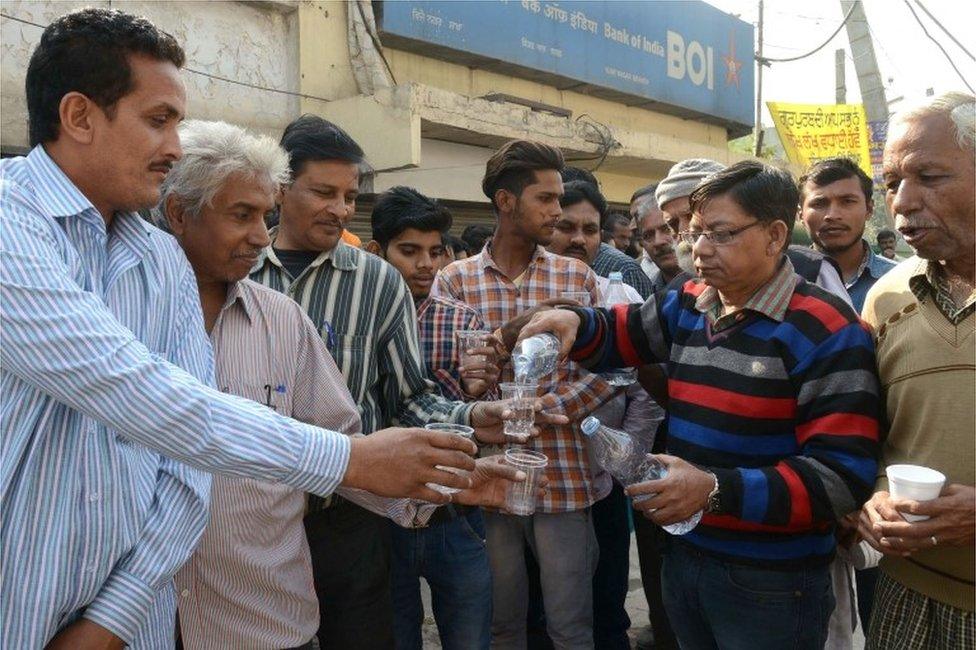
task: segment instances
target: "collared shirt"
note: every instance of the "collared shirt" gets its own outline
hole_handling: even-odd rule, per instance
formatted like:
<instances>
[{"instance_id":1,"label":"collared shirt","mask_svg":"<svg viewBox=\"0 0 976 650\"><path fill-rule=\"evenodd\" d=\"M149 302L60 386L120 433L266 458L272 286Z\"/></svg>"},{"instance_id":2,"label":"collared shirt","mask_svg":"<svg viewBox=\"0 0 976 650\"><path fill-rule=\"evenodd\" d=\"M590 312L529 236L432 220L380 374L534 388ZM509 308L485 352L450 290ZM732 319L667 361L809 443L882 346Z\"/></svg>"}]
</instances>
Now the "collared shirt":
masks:
<instances>
[{"instance_id":1,"label":"collared shirt","mask_svg":"<svg viewBox=\"0 0 976 650\"><path fill-rule=\"evenodd\" d=\"M652 292L655 294L665 289L668 283L661 270L650 258L645 251L640 259L640 265L645 274L651 282Z\"/></svg>"},{"instance_id":2,"label":"collared shirt","mask_svg":"<svg viewBox=\"0 0 976 650\"><path fill-rule=\"evenodd\" d=\"M518 287L493 261L489 245L480 254L453 263L439 273L432 290L433 295L446 295L477 309L490 329L495 329L542 301L570 291L588 291L593 304L599 304L596 275L579 260L551 254L541 247L537 247ZM539 381L539 396L552 394L573 424L564 426L544 426L542 435L530 441L527 447L543 453L549 458L547 473L550 481L548 494L538 507L541 512L573 511L587 507L594 501L585 446L576 424L614 394L614 389L597 375L586 372L575 363L564 363L553 374ZM507 364L502 370L502 381L509 381L514 377L511 365Z\"/></svg>"},{"instance_id":3,"label":"collared shirt","mask_svg":"<svg viewBox=\"0 0 976 650\"><path fill-rule=\"evenodd\" d=\"M867 243L862 240L864 254L862 261L857 270L848 281L845 281L845 286L855 309L859 314L862 309L867 293L877 280L896 266L896 262L875 254Z\"/></svg>"},{"instance_id":4,"label":"collared shirt","mask_svg":"<svg viewBox=\"0 0 976 650\"><path fill-rule=\"evenodd\" d=\"M957 306L952 297L948 282L941 264L918 258L916 270L909 279L909 286L912 292L921 303L932 298L942 315L953 325L957 325L976 309L976 291L971 292L968 298L962 307Z\"/></svg>"},{"instance_id":5,"label":"collared shirt","mask_svg":"<svg viewBox=\"0 0 976 650\"><path fill-rule=\"evenodd\" d=\"M191 559L175 576L183 642L186 648L220 650L224 648L285 648L308 643L319 627L319 609L313 582L311 560L303 524L306 501L305 493L287 486L243 478L213 476L210 522ZM244 397L301 421L351 435L360 433L360 416L340 373L311 322L294 300L247 279L229 286L228 295L210 336L214 348L216 382L222 391ZM338 492L357 502L368 495L366 507L410 525L415 508L409 500L391 500L339 487Z\"/></svg>"},{"instance_id":6,"label":"collared shirt","mask_svg":"<svg viewBox=\"0 0 976 650\"><path fill-rule=\"evenodd\" d=\"M644 300L653 294L653 288L651 282L638 262L609 244L601 243L597 253L591 264L593 271L599 276L608 277L611 272L620 272L624 282L635 288Z\"/></svg>"},{"instance_id":7,"label":"collared shirt","mask_svg":"<svg viewBox=\"0 0 976 650\"><path fill-rule=\"evenodd\" d=\"M717 332L725 329L745 319L750 311L762 314L778 322L782 322L790 303L797 279L791 261L784 256L778 270L768 282L758 289L745 303L742 308L732 313L722 315L722 304L717 290L711 286L706 286L695 300L695 308L706 315L713 331Z\"/></svg>"},{"instance_id":8,"label":"collared shirt","mask_svg":"<svg viewBox=\"0 0 976 650\"><path fill-rule=\"evenodd\" d=\"M424 359L430 376L437 384L443 395L449 399L461 401L469 401L473 399L463 388L458 368L461 351L455 332L463 330L486 330L485 325L479 313L474 309L458 301L442 296L429 296L417 306L419 336Z\"/></svg>"},{"instance_id":9,"label":"collared shirt","mask_svg":"<svg viewBox=\"0 0 976 650\"><path fill-rule=\"evenodd\" d=\"M110 230L93 206L39 145L26 157L0 161L0 206L2 210L0 284L3 302L0 318L2 457L0 461L0 519L2 526L0 580L0 647L38 648L80 615L106 628L135 648L172 646L174 609L171 579L201 537L206 521L211 477L176 461L191 462L199 468L279 481L326 495L333 490L345 473L350 450L347 437L293 421L212 388L213 358L204 330L195 276L175 241L133 213L115 215Z\"/></svg>"},{"instance_id":10,"label":"collared shirt","mask_svg":"<svg viewBox=\"0 0 976 650\"><path fill-rule=\"evenodd\" d=\"M472 405L448 401L438 395L432 382L427 378L420 351L415 308L407 285L398 271L380 258L340 242L335 248L321 253L301 275L293 279L272 250L276 232L272 231L272 245L265 249L251 273L251 279L287 295L299 303L320 333L343 376L360 414L363 432L367 434L397 422L414 426L436 421L467 423ZM323 506L321 499L310 497L309 508L315 510Z\"/></svg>"}]
</instances>

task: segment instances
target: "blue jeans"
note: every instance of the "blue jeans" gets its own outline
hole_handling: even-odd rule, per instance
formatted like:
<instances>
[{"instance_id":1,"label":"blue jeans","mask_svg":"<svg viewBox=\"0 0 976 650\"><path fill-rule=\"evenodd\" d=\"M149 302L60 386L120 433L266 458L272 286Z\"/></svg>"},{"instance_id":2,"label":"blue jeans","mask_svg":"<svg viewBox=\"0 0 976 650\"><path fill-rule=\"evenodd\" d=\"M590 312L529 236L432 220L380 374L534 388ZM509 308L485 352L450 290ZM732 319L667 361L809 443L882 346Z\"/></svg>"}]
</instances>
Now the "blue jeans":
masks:
<instances>
[{"instance_id":1,"label":"blue jeans","mask_svg":"<svg viewBox=\"0 0 976 650\"><path fill-rule=\"evenodd\" d=\"M834 606L834 598L828 567L800 568L779 571L727 562L699 552L685 543L674 540L664 558L662 584L665 608L682 650L749 650L822 649L827 639L827 625Z\"/></svg>"},{"instance_id":2,"label":"blue jeans","mask_svg":"<svg viewBox=\"0 0 976 650\"><path fill-rule=\"evenodd\" d=\"M491 579L486 547L484 522L481 510L475 509L463 516L426 528L408 529L392 524L392 588L396 649L401 650L420 650L423 646L421 630L424 614L420 590L420 577L426 578L431 590L433 613L444 650L485 650L489 649L492 611Z\"/></svg>"}]
</instances>

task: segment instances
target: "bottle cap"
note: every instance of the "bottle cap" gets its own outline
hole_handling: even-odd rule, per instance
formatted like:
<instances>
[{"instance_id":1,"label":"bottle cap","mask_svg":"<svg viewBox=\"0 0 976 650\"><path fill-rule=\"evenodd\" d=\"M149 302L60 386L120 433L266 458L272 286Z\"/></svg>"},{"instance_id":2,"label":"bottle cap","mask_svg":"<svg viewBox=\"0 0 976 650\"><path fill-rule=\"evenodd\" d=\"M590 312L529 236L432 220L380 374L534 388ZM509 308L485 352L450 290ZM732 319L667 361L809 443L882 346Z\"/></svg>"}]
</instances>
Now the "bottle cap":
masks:
<instances>
[{"instance_id":1,"label":"bottle cap","mask_svg":"<svg viewBox=\"0 0 976 650\"><path fill-rule=\"evenodd\" d=\"M583 420L580 426L583 434L588 437L594 435L601 425L601 423L599 419L593 416L589 416Z\"/></svg>"}]
</instances>

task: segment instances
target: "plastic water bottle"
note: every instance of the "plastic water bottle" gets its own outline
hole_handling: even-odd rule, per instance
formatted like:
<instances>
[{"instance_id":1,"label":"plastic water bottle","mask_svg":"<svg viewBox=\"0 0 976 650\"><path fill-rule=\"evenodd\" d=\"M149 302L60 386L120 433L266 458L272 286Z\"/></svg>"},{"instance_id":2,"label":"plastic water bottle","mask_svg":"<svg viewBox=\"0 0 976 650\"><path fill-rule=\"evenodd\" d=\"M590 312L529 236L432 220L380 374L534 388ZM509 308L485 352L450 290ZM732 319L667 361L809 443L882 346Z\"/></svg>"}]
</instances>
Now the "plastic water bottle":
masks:
<instances>
[{"instance_id":1,"label":"plastic water bottle","mask_svg":"<svg viewBox=\"0 0 976 650\"><path fill-rule=\"evenodd\" d=\"M609 274L609 278L610 282L604 302L606 307L609 308L619 304L627 304L631 303L623 286L622 273L618 271L614 271ZM611 369L610 371L600 374L610 385L621 387L633 384L637 378L637 374L636 369L628 368Z\"/></svg>"},{"instance_id":2,"label":"plastic water bottle","mask_svg":"<svg viewBox=\"0 0 976 650\"><path fill-rule=\"evenodd\" d=\"M541 378L554 372L557 365L560 343L557 337L549 333L542 333L522 340L514 349L511 356L517 384L535 382Z\"/></svg>"},{"instance_id":3,"label":"plastic water bottle","mask_svg":"<svg viewBox=\"0 0 976 650\"><path fill-rule=\"evenodd\" d=\"M622 484L627 486L637 483L664 478L668 473L665 465L653 457L648 457L642 441L626 432L602 425L597 418L589 416L581 424L581 431L589 440L591 452L599 464ZM684 535L696 527L701 519L703 512L699 511L687 520L664 526L664 530L673 535ZM633 497L636 503L654 496L649 494Z\"/></svg>"},{"instance_id":4,"label":"plastic water bottle","mask_svg":"<svg viewBox=\"0 0 976 650\"><path fill-rule=\"evenodd\" d=\"M581 421L581 431L588 440L591 453L597 463L621 483L626 485L630 484L645 454L644 446L640 440L626 432L602 425L598 418L590 416Z\"/></svg>"}]
</instances>

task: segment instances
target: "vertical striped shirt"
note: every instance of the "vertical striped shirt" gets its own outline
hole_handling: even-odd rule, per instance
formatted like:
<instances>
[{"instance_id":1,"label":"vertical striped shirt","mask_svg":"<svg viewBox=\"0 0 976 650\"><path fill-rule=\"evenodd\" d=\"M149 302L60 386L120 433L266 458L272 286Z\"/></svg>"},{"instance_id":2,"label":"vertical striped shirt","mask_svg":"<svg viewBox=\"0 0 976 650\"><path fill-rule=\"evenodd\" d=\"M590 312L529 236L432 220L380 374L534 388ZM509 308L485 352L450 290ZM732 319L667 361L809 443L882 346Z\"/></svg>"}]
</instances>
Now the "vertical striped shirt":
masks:
<instances>
[{"instance_id":1,"label":"vertical striped shirt","mask_svg":"<svg viewBox=\"0 0 976 650\"><path fill-rule=\"evenodd\" d=\"M318 331L343 375L347 386L359 409L363 432L367 434L395 423L421 426L430 421L468 423L471 406L447 400L440 396L427 376L420 350L415 307L407 285L398 271L380 258L340 242L334 249L322 252L298 277L293 278L281 263L270 245L252 270L251 279L287 295L299 303ZM311 509L322 507L321 500L312 498L309 505ZM273 242L277 232L271 232Z\"/></svg>"},{"instance_id":2,"label":"vertical striped shirt","mask_svg":"<svg viewBox=\"0 0 976 650\"><path fill-rule=\"evenodd\" d=\"M827 563L835 552L834 521L859 508L871 493L877 464L880 405L879 385L870 333L846 302L797 277L786 259L775 278L757 293L759 309L742 312L745 316L718 332L702 309L711 305L700 297L710 290L699 281L689 281L640 305L618 305L609 310L575 309L583 317L572 357L593 368L631 366L667 361L669 404L668 452L712 471L718 478L723 511L705 515L700 525L682 539L704 551L738 563L785 567Z\"/></svg>"},{"instance_id":3,"label":"vertical striped shirt","mask_svg":"<svg viewBox=\"0 0 976 650\"><path fill-rule=\"evenodd\" d=\"M546 299L559 297L566 292L587 291L590 295L592 304L598 304L600 298L595 274L582 262L550 253L540 246L536 249L518 287L492 260L489 243L480 254L452 263L437 275L432 294L451 297L478 310L488 327L495 329ZM587 450L582 436L578 431L578 422L614 395L614 389L599 376L588 372L575 363L564 363L551 375L539 380L539 395L552 395L573 424L558 426L543 426L541 435L529 442L527 446L548 456L547 476L550 480L548 493L539 506L541 512L561 512L578 510L590 506L598 498L591 481ZM510 362L502 370L503 381L511 381L514 375Z\"/></svg>"},{"instance_id":4,"label":"vertical striped shirt","mask_svg":"<svg viewBox=\"0 0 976 650\"><path fill-rule=\"evenodd\" d=\"M318 602L314 588L310 555L304 529L305 493L287 486L252 479L213 476L210 509L210 522L190 561L175 575L182 636L185 647L200 650L284 648L302 645L310 640L319 626ZM247 279L229 286L227 299L212 331L217 386L226 393L242 396L300 421L349 434L360 433L360 416L340 373L318 333L299 305L285 296ZM338 489L344 496L405 526L413 525L418 510L412 501L387 499L356 490ZM429 504L423 510L430 516L435 506Z\"/></svg>"},{"instance_id":5,"label":"vertical striped shirt","mask_svg":"<svg viewBox=\"0 0 976 650\"><path fill-rule=\"evenodd\" d=\"M338 485L348 465L349 438L287 419L263 407L212 389L213 357L204 330L195 277L176 241L133 214L116 214L109 228L93 206L39 145L26 157L0 161L0 298L0 398L0 557L0 648L40 648L62 627L83 615L130 643L156 648L173 642L172 575L186 561L205 527L210 476L184 465L285 483L326 495ZM149 618L158 623L148 632L144 628Z\"/></svg>"}]
</instances>

